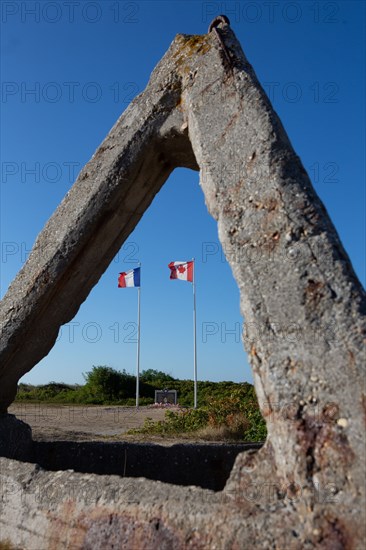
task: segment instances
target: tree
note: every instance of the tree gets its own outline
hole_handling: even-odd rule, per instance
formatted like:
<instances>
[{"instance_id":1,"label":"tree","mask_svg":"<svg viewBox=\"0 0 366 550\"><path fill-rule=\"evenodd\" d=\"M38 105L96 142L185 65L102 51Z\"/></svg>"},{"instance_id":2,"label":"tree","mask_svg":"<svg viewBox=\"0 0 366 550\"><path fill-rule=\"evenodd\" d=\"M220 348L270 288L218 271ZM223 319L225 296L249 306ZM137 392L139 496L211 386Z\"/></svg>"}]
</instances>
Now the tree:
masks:
<instances>
[{"instance_id":1,"label":"tree","mask_svg":"<svg viewBox=\"0 0 366 550\"><path fill-rule=\"evenodd\" d=\"M146 382L151 382L155 383L159 385L174 381L175 379L170 375L158 370L152 369L148 369L141 372L141 379Z\"/></svg>"},{"instance_id":2,"label":"tree","mask_svg":"<svg viewBox=\"0 0 366 550\"><path fill-rule=\"evenodd\" d=\"M83 375L86 382L86 387L90 394L101 399L102 401L106 400L109 401L116 400L127 397L133 394L135 381L134 377L124 370L120 372L108 366L93 366L91 371Z\"/></svg>"}]
</instances>

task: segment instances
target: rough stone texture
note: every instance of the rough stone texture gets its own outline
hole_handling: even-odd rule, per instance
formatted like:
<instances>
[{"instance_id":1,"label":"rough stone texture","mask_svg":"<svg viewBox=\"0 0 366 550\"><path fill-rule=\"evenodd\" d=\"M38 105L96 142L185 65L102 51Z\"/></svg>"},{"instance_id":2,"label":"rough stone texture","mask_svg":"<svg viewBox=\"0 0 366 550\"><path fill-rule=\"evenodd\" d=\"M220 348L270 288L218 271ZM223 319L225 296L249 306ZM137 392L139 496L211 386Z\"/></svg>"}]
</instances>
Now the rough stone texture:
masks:
<instances>
[{"instance_id":1,"label":"rough stone texture","mask_svg":"<svg viewBox=\"0 0 366 550\"><path fill-rule=\"evenodd\" d=\"M152 496L164 486L157 482L137 481L138 504L126 504L123 495L124 480L113 480L113 497L109 477L101 484L102 498L87 504L78 494L62 505L24 500L22 507L16 494L7 497L14 541L23 540L20 525L32 529L30 549L44 528L58 548L73 536L77 548L109 548L114 541L129 548L243 548L356 549L364 547L365 465L365 396L364 385L365 295L335 230L285 132L228 24L204 36L178 36L154 72L145 92L135 99L104 141L37 240L30 258L11 286L2 303L1 386L0 394L3 411L13 399L17 380L48 352L55 340L60 325L71 319L175 166L199 167L201 184L208 209L218 223L219 237L240 289L242 312L246 322L245 345L252 365L259 402L270 432L264 449L239 455L223 494L170 486L168 499ZM24 464L24 479L52 485L55 479L81 488L94 481L92 476L44 473Z\"/></svg>"},{"instance_id":2,"label":"rough stone texture","mask_svg":"<svg viewBox=\"0 0 366 550\"><path fill-rule=\"evenodd\" d=\"M144 479L136 479L67 472L47 472L33 465L0 458L0 476L2 499L2 507L0 517L0 529L2 540L10 539L13 544L28 550L62 549L66 548L100 550L115 548L133 550L162 548L166 550L188 548L211 550L227 548L245 548L237 534L242 528L243 504L230 503L225 493L218 493L196 487L182 487ZM247 543L253 540L254 532L250 525L245 537Z\"/></svg>"}]
</instances>

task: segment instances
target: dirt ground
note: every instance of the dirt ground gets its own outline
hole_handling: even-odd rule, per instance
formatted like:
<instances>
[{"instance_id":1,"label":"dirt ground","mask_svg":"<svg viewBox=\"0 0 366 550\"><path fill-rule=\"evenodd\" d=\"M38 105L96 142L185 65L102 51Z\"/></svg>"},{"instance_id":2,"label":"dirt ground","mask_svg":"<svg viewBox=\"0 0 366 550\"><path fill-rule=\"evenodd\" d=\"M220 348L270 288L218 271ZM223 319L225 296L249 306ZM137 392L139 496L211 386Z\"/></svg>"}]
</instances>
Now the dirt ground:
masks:
<instances>
[{"instance_id":1,"label":"dirt ground","mask_svg":"<svg viewBox=\"0 0 366 550\"><path fill-rule=\"evenodd\" d=\"M45 404L13 403L9 408L8 412L15 415L19 419L27 423L32 429L32 436L34 441L89 441L120 442L124 441L133 442L149 442L169 446L179 443L212 444L224 444L237 443L236 439L232 441L206 437L202 438L194 433L188 434L178 434L174 436L165 436L146 434L126 434L129 429L142 427L146 418L150 418L155 421L164 420L166 409L156 408L149 406L142 406L137 409L134 407L114 406L62 405ZM179 410L179 407L169 407L169 410Z\"/></svg>"},{"instance_id":2,"label":"dirt ground","mask_svg":"<svg viewBox=\"0 0 366 550\"><path fill-rule=\"evenodd\" d=\"M165 409L150 408L145 406L138 409L134 407L110 406L86 406L41 404L15 403L10 406L8 412L31 426L34 440L41 441L70 440L75 441L141 441L162 439L157 437L142 435L126 435L126 431L132 428L137 428L143 425L145 418L149 417L156 421L164 419Z\"/></svg>"}]
</instances>

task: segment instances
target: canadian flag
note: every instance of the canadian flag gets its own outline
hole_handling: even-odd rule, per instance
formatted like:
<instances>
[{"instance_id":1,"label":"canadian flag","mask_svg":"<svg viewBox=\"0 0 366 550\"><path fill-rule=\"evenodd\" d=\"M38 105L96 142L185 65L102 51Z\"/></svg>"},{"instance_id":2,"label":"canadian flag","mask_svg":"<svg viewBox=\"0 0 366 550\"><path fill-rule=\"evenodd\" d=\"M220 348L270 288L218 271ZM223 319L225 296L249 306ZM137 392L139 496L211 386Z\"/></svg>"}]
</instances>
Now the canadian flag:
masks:
<instances>
[{"instance_id":1,"label":"canadian flag","mask_svg":"<svg viewBox=\"0 0 366 550\"><path fill-rule=\"evenodd\" d=\"M170 279L177 279L185 281L193 282L194 266L194 261L190 261L186 262L182 261L178 261L174 262L170 262L168 265L171 271L170 275Z\"/></svg>"}]
</instances>

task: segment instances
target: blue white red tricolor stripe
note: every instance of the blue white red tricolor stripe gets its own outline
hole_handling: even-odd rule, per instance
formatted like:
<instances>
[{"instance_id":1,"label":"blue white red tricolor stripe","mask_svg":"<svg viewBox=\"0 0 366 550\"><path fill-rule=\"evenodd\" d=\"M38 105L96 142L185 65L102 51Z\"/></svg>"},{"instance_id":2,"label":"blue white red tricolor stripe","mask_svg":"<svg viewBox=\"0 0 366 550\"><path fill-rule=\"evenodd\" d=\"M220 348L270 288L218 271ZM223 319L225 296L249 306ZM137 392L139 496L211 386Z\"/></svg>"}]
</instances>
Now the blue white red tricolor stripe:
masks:
<instances>
[{"instance_id":1,"label":"blue white red tricolor stripe","mask_svg":"<svg viewBox=\"0 0 366 550\"><path fill-rule=\"evenodd\" d=\"M118 283L118 287L120 288L133 287L140 287L140 267L139 267L132 270L126 272L122 272L119 274Z\"/></svg>"},{"instance_id":2,"label":"blue white red tricolor stripe","mask_svg":"<svg viewBox=\"0 0 366 550\"><path fill-rule=\"evenodd\" d=\"M170 262L168 265L171 271L170 275L170 279L177 279L185 281L193 282L194 270L194 261L182 262L184 261L177 261L175 262Z\"/></svg>"}]
</instances>

